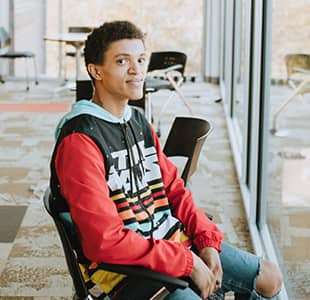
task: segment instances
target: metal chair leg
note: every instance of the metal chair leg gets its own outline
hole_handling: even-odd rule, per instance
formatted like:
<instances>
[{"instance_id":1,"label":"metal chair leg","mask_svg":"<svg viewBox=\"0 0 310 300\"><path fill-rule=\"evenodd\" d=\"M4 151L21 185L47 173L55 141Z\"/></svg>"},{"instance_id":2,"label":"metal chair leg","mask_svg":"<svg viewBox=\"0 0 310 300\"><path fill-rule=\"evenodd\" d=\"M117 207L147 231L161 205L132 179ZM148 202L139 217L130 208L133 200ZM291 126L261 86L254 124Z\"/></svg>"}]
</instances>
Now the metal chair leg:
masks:
<instances>
[{"instance_id":1,"label":"metal chair leg","mask_svg":"<svg viewBox=\"0 0 310 300\"><path fill-rule=\"evenodd\" d=\"M25 65L26 81L26 91L29 91L30 88L29 83L29 79L28 64L28 59L29 58L25 57Z\"/></svg>"},{"instance_id":2,"label":"metal chair leg","mask_svg":"<svg viewBox=\"0 0 310 300\"><path fill-rule=\"evenodd\" d=\"M35 72L34 77L35 75L35 85L38 85L39 84L38 79L37 66L36 62L36 58L34 56L33 58L34 72Z\"/></svg>"},{"instance_id":3,"label":"metal chair leg","mask_svg":"<svg viewBox=\"0 0 310 300\"><path fill-rule=\"evenodd\" d=\"M273 115L272 123L272 127L270 130L271 133L275 135L278 135L277 120L279 116L279 115L289 103L293 100L295 96L299 94L302 89L309 83L309 79L306 79L293 91L285 101L280 104L280 105L275 111Z\"/></svg>"}]
</instances>

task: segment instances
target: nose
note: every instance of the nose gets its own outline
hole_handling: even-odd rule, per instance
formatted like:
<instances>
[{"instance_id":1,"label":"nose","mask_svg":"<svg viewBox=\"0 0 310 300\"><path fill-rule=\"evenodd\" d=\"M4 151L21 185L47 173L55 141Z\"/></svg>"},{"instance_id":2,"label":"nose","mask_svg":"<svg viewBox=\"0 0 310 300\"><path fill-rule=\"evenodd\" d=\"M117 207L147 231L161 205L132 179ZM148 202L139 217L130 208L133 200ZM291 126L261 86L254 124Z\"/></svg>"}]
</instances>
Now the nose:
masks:
<instances>
[{"instance_id":1,"label":"nose","mask_svg":"<svg viewBox=\"0 0 310 300\"><path fill-rule=\"evenodd\" d=\"M137 74L141 72L142 72L143 68L138 62L134 61L133 60L130 64L128 71L129 74Z\"/></svg>"}]
</instances>

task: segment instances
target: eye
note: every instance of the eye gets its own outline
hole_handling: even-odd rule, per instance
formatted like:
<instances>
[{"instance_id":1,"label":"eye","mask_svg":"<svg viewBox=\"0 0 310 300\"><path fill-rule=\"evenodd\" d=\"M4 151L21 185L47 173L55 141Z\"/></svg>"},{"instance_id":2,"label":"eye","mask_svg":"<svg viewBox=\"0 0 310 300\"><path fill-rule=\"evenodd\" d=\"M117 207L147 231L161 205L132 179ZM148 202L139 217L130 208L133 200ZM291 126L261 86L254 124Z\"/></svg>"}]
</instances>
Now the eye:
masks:
<instances>
[{"instance_id":1,"label":"eye","mask_svg":"<svg viewBox=\"0 0 310 300\"><path fill-rule=\"evenodd\" d=\"M125 65L127 62L127 60L123 58L119 59L118 58L117 63L120 65Z\"/></svg>"},{"instance_id":2,"label":"eye","mask_svg":"<svg viewBox=\"0 0 310 300\"><path fill-rule=\"evenodd\" d=\"M142 57L138 59L138 63L142 65L145 64L146 60L146 58Z\"/></svg>"}]
</instances>

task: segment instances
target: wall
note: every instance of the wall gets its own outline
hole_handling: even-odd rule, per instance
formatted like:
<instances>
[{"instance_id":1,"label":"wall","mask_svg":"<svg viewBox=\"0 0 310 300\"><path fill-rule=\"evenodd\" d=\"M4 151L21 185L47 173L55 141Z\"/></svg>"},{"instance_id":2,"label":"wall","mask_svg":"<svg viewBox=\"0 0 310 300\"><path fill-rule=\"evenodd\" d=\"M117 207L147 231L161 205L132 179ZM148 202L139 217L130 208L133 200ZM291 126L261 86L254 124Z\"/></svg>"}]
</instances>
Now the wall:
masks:
<instances>
[{"instance_id":1,"label":"wall","mask_svg":"<svg viewBox=\"0 0 310 300\"><path fill-rule=\"evenodd\" d=\"M42 72L44 67L44 54L45 50L44 47L43 34L45 30L44 19L44 10L45 0L14 0L14 10L13 15L14 21L14 39L13 41L15 50L27 51L31 51L35 53L39 72ZM22 58L15 61L15 75L23 77L25 76L25 62ZM33 76L34 72L33 64L31 63L28 68L30 76Z\"/></svg>"},{"instance_id":2,"label":"wall","mask_svg":"<svg viewBox=\"0 0 310 300\"><path fill-rule=\"evenodd\" d=\"M115 0L111 1L93 0L62 0L63 13L62 16L63 22L62 27L65 32L70 25L85 25L96 26L100 25L105 21L126 19L132 21L147 33L147 51L171 50L182 51L188 55L188 62L185 72L188 74L200 74L201 70L202 25L203 23L203 0L176 0L164 1L142 0ZM58 33L57 11L58 1L48 1L49 12L47 16L47 33ZM57 60L58 52L53 44L48 42L47 47L48 51L47 66L48 73L56 75L55 62L57 65ZM74 64L72 63L70 76L74 76Z\"/></svg>"}]
</instances>

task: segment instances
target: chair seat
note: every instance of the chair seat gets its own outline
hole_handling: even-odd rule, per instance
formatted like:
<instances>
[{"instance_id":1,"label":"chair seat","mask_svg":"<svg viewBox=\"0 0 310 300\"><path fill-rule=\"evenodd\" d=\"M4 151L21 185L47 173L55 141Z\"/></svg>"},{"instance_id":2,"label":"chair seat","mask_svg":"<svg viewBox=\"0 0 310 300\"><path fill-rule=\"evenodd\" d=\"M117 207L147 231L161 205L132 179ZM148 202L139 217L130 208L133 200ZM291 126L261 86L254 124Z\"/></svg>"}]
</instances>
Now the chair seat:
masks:
<instances>
[{"instance_id":1,"label":"chair seat","mask_svg":"<svg viewBox=\"0 0 310 300\"><path fill-rule=\"evenodd\" d=\"M155 78L147 77L146 80L146 91L149 92L154 92L158 90L163 89L173 90L173 88L169 81L167 80Z\"/></svg>"},{"instance_id":2,"label":"chair seat","mask_svg":"<svg viewBox=\"0 0 310 300\"><path fill-rule=\"evenodd\" d=\"M4 58L8 58L12 59L17 58L21 58L25 57L30 58L34 57L34 53L29 51L16 51L10 50L0 55L0 57Z\"/></svg>"},{"instance_id":3,"label":"chair seat","mask_svg":"<svg viewBox=\"0 0 310 300\"><path fill-rule=\"evenodd\" d=\"M75 57L76 56L76 52L74 51L68 51L64 54L67 56L71 57ZM84 53L81 53L81 56L84 56Z\"/></svg>"}]
</instances>

